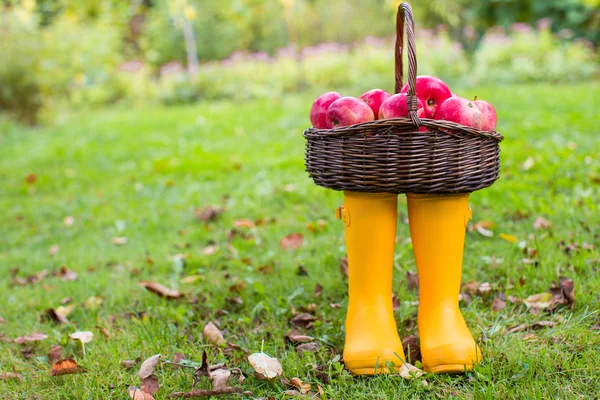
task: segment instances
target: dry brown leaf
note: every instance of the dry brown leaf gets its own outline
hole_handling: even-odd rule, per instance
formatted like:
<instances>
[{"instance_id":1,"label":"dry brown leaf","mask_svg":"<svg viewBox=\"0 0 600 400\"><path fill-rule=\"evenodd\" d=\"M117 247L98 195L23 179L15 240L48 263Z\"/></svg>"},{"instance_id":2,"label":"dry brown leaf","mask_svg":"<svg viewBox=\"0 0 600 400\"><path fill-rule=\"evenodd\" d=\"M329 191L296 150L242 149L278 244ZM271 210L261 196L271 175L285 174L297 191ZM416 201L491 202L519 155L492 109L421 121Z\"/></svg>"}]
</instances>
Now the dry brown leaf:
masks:
<instances>
[{"instance_id":1,"label":"dry brown leaf","mask_svg":"<svg viewBox=\"0 0 600 400\"><path fill-rule=\"evenodd\" d=\"M299 357L302 357L303 352L312 353L316 352L320 349L320 345L316 342L310 342L308 343L303 343L299 345L296 346L296 351Z\"/></svg>"},{"instance_id":2,"label":"dry brown leaf","mask_svg":"<svg viewBox=\"0 0 600 400\"><path fill-rule=\"evenodd\" d=\"M485 237L493 237L494 235L493 231L486 229L485 228L480 226L476 226L476 229L479 234Z\"/></svg>"},{"instance_id":3,"label":"dry brown leaf","mask_svg":"<svg viewBox=\"0 0 600 400\"><path fill-rule=\"evenodd\" d=\"M224 368L220 368L209 372L209 378L213 390L219 390L228 387L227 383L231 375L231 371Z\"/></svg>"},{"instance_id":4,"label":"dry brown leaf","mask_svg":"<svg viewBox=\"0 0 600 400\"><path fill-rule=\"evenodd\" d=\"M201 221L206 222L210 222L214 221L225 211L224 208L216 208L210 205L209 205L201 209L197 209L194 211L197 218Z\"/></svg>"},{"instance_id":5,"label":"dry brown leaf","mask_svg":"<svg viewBox=\"0 0 600 400\"><path fill-rule=\"evenodd\" d=\"M528 329L530 325L526 324L522 324L515 327L511 328L507 330L507 333L514 333L524 331Z\"/></svg>"},{"instance_id":6,"label":"dry brown leaf","mask_svg":"<svg viewBox=\"0 0 600 400\"><path fill-rule=\"evenodd\" d=\"M491 221L484 220L476 222L469 226L469 231L473 231L479 229L477 228L482 228L486 230L490 229L494 227L495 227L495 223Z\"/></svg>"},{"instance_id":7,"label":"dry brown leaf","mask_svg":"<svg viewBox=\"0 0 600 400\"><path fill-rule=\"evenodd\" d=\"M204 397L217 396L227 394L231 394L240 393L246 396L254 396L252 392L246 391L239 387L227 387L222 389L216 390L193 390L189 392L174 392L169 395L170 398L187 398Z\"/></svg>"},{"instance_id":8,"label":"dry brown leaf","mask_svg":"<svg viewBox=\"0 0 600 400\"><path fill-rule=\"evenodd\" d=\"M56 255L59 251L60 249L59 245L55 244L52 244L48 250L48 254L52 256Z\"/></svg>"},{"instance_id":9,"label":"dry brown leaf","mask_svg":"<svg viewBox=\"0 0 600 400\"><path fill-rule=\"evenodd\" d=\"M293 325L300 326L305 327L303 328L309 329L313 327L313 324L316 319L313 315L306 313L302 313L293 317L290 321Z\"/></svg>"},{"instance_id":10,"label":"dry brown leaf","mask_svg":"<svg viewBox=\"0 0 600 400\"><path fill-rule=\"evenodd\" d=\"M313 337L301 334L300 332L295 329L290 330L285 336L285 340L292 344L299 343L305 343L313 341L314 339Z\"/></svg>"},{"instance_id":11,"label":"dry brown leaf","mask_svg":"<svg viewBox=\"0 0 600 400\"><path fill-rule=\"evenodd\" d=\"M105 328L99 325L96 326L96 327L103 336L108 339L110 336L110 335L109 331Z\"/></svg>"},{"instance_id":12,"label":"dry brown leaf","mask_svg":"<svg viewBox=\"0 0 600 400\"><path fill-rule=\"evenodd\" d=\"M92 296L85 300L84 307L87 309L95 309L99 307L102 303L103 301L102 297L98 296Z\"/></svg>"},{"instance_id":13,"label":"dry brown leaf","mask_svg":"<svg viewBox=\"0 0 600 400\"><path fill-rule=\"evenodd\" d=\"M282 367L279 361L275 358L271 357L266 354L261 352L262 353L254 353L248 356L248 360L255 371L258 379L274 379L282 374Z\"/></svg>"},{"instance_id":14,"label":"dry brown leaf","mask_svg":"<svg viewBox=\"0 0 600 400\"><path fill-rule=\"evenodd\" d=\"M531 324L530 327L532 329L544 328L546 327L550 328L555 326L556 324L556 322L550 321L538 321L536 322Z\"/></svg>"},{"instance_id":15,"label":"dry brown leaf","mask_svg":"<svg viewBox=\"0 0 600 400\"><path fill-rule=\"evenodd\" d=\"M214 323L209 321L203 328L203 337L210 343L216 345L221 345L225 343L225 340L221 332Z\"/></svg>"},{"instance_id":16,"label":"dry brown leaf","mask_svg":"<svg viewBox=\"0 0 600 400\"><path fill-rule=\"evenodd\" d=\"M52 364L56 361L61 359L62 358L62 354L63 348L59 345L53 345L51 349L48 353L47 355L48 361L51 365Z\"/></svg>"},{"instance_id":17,"label":"dry brown leaf","mask_svg":"<svg viewBox=\"0 0 600 400\"><path fill-rule=\"evenodd\" d=\"M114 245L119 246L123 245L127 243L127 238L125 237L115 237L111 239L111 243Z\"/></svg>"},{"instance_id":18,"label":"dry brown leaf","mask_svg":"<svg viewBox=\"0 0 600 400\"><path fill-rule=\"evenodd\" d=\"M37 179L35 174L30 174L25 177L25 182L29 184L35 183L36 179Z\"/></svg>"},{"instance_id":19,"label":"dry brown leaf","mask_svg":"<svg viewBox=\"0 0 600 400\"><path fill-rule=\"evenodd\" d=\"M414 291L418 290L419 286L419 281L418 274L407 271L405 275L406 277L408 290L410 291Z\"/></svg>"},{"instance_id":20,"label":"dry brown leaf","mask_svg":"<svg viewBox=\"0 0 600 400\"><path fill-rule=\"evenodd\" d=\"M301 378L293 377L295 378L290 379L289 384L294 387L298 389L302 395L307 393L311 390L311 386L310 383L306 382L301 382L303 381L299 379Z\"/></svg>"},{"instance_id":21,"label":"dry brown leaf","mask_svg":"<svg viewBox=\"0 0 600 400\"><path fill-rule=\"evenodd\" d=\"M402 377L406 379L410 379L414 377L417 378L423 375L423 371L409 363L404 363L400 368L398 374Z\"/></svg>"},{"instance_id":22,"label":"dry brown leaf","mask_svg":"<svg viewBox=\"0 0 600 400\"><path fill-rule=\"evenodd\" d=\"M348 278L348 259L347 255L340 259L339 264L340 272L341 272L343 277Z\"/></svg>"},{"instance_id":23,"label":"dry brown leaf","mask_svg":"<svg viewBox=\"0 0 600 400\"><path fill-rule=\"evenodd\" d=\"M87 372L85 368L80 367L75 360L68 358L70 359L65 359L57 361L52 367L51 371L50 376L57 376L69 374L74 374Z\"/></svg>"},{"instance_id":24,"label":"dry brown leaf","mask_svg":"<svg viewBox=\"0 0 600 400\"><path fill-rule=\"evenodd\" d=\"M8 380L15 379L21 381L23 380L23 376L21 374L14 372L2 372L4 373L0 373L0 380Z\"/></svg>"},{"instance_id":25,"label":"dry brown leaf","mask_svg":"<svg viewBox=\"0 0 600 400\"><path fill-rule=\"evenodd\" d=\"M251 229L255 228L255 224L250 220L248 219L242 219L238 220L236 220L232 223L236 227L242 227L246 228Z\"/></svg>"},{"instance_id":26,"label":"dry brown leaf","mask_svg":"<svg viewBox=\"0 0 600 400\"><path fill-rule=\"evenodd\" d=\"M153 375L152 375L148 377L144 379L143 379L140 387L142 391L151 395L152 397L159 389L159 382L157 378Z\"/></svg>"},{"instance_id":27,"label":"dry brown leaf","mask_svg":"<svg viewBox=\"0 0 600 400\"><path fill-rule=\"evenodd\" d=\"M553 297L551 293L545 292L546 293L541 293L528 296L523 302L529 309L542 310L549 308L551 304Z\"/></svg>"},{"instance_id":28,"label":"dry brown leaf","mask_svg":"<svg viewBox=\"0 0 600 400\"><path fill-rule=\"evenodd\" d=\"M536 229L549 229L551 226L550 222L544 218L542 217L537 217L533 224L533 227Z\"/></svg>"},{"instance_id":29,"label":"dry brown leaf","mask_svg":"<svg viewBox=\"0 0 600 400\"><path fill-rule=\"evenodd\" d=\"M22 344L26 342L32 342L45 340L48 336L48 335L42 332L36 332L31 334L22 336L15 339L14 340L15 343Z\"/></svg>"},{"instance_id":30,"label":"dry brown leaf","mask_svg":"<svg viewBox=\"0 0 600 400\"><path fill-rule=\"evenodd\" d=\"M209 245L205 247L202 251L203 255L212 255L216 253L218 251L219 247L218 245L214 244L209 244Z\"/></svg>"},{"instance_id":31,"label":"dry brown leaf","mask_svg":"<svg viewBox=\"0 0 600 400\"><path fill-rule=\"evenodd\" d=\"M126 369L130 369L134 367L137 363L137 361L135 360L121 360L121 365Z\"/></svg>"},{"instance_id":32,"label":"dry brown leaf","mask_svg":"<svg viewBox=\"0 0 600 400\"><path fill-rule=\"evenodd\" d=\"M1 315L0 318L0 323L4 324L5 322L6 324L6 321Z\"/></svg>"},{"instance_id":33,"label":"dry brown leaf","mask_svg":"<svg viewBox=\"0 0 600 400\"><path fill-rule=\"evenodd\" d=\"M246 290L246 283L242 280L237 279L229 288L229 291L235 293L240 293Z\"/></svg>"},{"instance_id":34,"label":"dry brown leaf","mask_svg":"<svg viewBox=\"0 0 600 400\"><path fill-rule=\"evenodd\" d=\"M159 283L155 282L147 281L143 281L145 282L140 282L140 285L149 291L167 299L178 299L183 297L184 295L175 289L171 289Z\"/></svg>"},{"instance_id":35,"label":"dry brown leaf","mask_svg":"<svg viewBox=\"0 0 600 400\"><path fill-rule=\"evenodd\" d=\"M136 387L132 386L131 385L128 389L128 393L130 398L134 400L154 400L154 397L151 395Z\"/></svg>"},{"instance_id":36,"label":"dry brown leaf","mask_svg":"<svg viewBox=\"0 0 600 400\"><path fill-rule=\"evenodd\" d=\"M300 233L293 233L281 238L280 243L280 248L283 250L294 250L302 246L303 242L303 235Z\"/></svg>"},{"instance_id":37,"label":"dry brown leaf","mask_svg":"<svg viewBox=\"0 0 600 400\"><path fill-rule=\"evenodd\" d=\"M502 310L506 308L506 302L503 300L499 298L494 298L492 305L492 311L498 311Z\"/></svg>"},{"instance_id":38,"label":"dry brown leaf","mask_svg":"<svg viewBox=\"0 0 600 400\"><path fill-rule=\"evenodd\" d=\"M74 281L78 279L78 275L75 271L70 270L65 266L61 266L61 267L57 275L60 278L66 281Z\"/></svg>"},{"instance_id":39,"label":"dry brown leaf","mask_svg":"<svg viewBox=\"0 0 600 400\"><path fill-rule=\"evenodd\" d=\"M45 310L44 313L41 318L46 321L52 321L64 324L68 324L70 323L68 319L67 319L65 315L69 313L64 311L65 307L60 307L55 310L50 308ZM63 310L58 310L61 309Z\"/></svg>"},{"instance_id":40,"label":"dry brown leaf","mask_svg":"<svg viewBox=\"0 0 600 400\"><path fill-rule=\"evenodd\" d=\"M323 286L321 284L317 283L314 290L313 297L317 297L321 296L321 295L323 291Z\"/></svg>"},{"instance_id":41,"label":"dry brown leaf","mask_svg":"<svg viewBox=\"0 0 600 400\"><path fill-rule=\"evenodd\" d=\"M139 374L139 376L142 381L147 378L153 375L154 371L155 368L161 357L161 354L156 354L149 358L144 361L140 367Z\"/></svg>"},{"instance_id":42,"label":"dry brown leaf","mask_svg":"<svg viewBox=\"0 0 600 400\"><path fill-rule=\"evenodd\" d=\"M421 361L421 355L419 339L414 335L410 335L403 338L402 341L404 352L406 354L408 363L413 364L417 361Z\"/></svg>"}]
</instances>

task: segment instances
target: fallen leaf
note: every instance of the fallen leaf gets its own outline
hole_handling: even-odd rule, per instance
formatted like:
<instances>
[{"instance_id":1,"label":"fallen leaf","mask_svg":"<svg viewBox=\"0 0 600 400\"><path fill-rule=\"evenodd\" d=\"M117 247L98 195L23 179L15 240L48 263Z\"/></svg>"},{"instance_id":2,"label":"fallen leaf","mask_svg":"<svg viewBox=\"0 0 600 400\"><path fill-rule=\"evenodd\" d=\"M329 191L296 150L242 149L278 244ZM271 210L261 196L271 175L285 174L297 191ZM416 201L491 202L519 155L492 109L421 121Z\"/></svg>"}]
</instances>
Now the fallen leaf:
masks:
<instances>
[{"instance_id":1,"label":"fallen leaf","mask_svg":"<svg viewBox=\"0 0 600 400\"><path fill-rule=\"evenodd\" d=\"M60 249L59 245L55 244L52 244L48 250L48 254L52 256L56 255L59 251Z\"/></svg>"},{"instance_id":2,"label":"fallen leaf","mask_svg":"<svg viewBox=\"0 0 600 400\"><path fill-rule=\"evenodd\" d=\"M418 290L419 286L419 281L418 274L407 271L405 275L406 277L408 290L410 291L414 291Z\"/></svg>"},{"instance_id":3,"label":"fallen leaf","mask_svg":"<svg viewBox=\"0 0 600 400\"><path fill-rule=\"evenodd\" d=\"M178 299L183 297L184 295L175 289L171 289L159 283L155 282L147 281L143 281L145 282L140 282L140 285L149 291L167 299Z\"/></svg>"},{"instance_id":4,"label":"fallen leaf","mask_svg":"<svg viewBox=\"0 0 600 400\"><path fill-rule=\"evenodd\" d=\"M108 339L110 336L110 335L109 331L105 328L99 325L96 326L96 327L103 336Z\"/></svg>"},{"instance_id":5,"label":"fallen leaf","mask_svg":"<svg viewBox=\"0 0 600 400\"><path fill-rule=\"evenodd\" d=\"M232 223L236 227L242 227L246 228L251 229L255 228L255 224L250 220L248 219L242 219L238 220L236 220Z\"/></svg>"},{"instance_id":6,"label":"fallen leaf","mask_svg":"<svg viewBox=\"0 0 600 400\"><path fill-rule=\"evenodd\" d=\"M87 298L84 304L85 308L88 309L95 309L99 307L102 303L103 301L102 297L98 296L92 296L88 298Z\"/></svg>"},{"instance_id":7,"label":"fallen leaf","mask_svg":"<svg viewBox=\"0 0 600 400\"><path fill-rule=\"evenodd\" d=\"M400 307L401 306L401 302L397 293L394 293L392 296L392 301L393 311L397 311Z\"/></svg>"},{"instance_id":8,"label":"fallen leaf","mask_svg":"<svg viewBox=\"0 0 600 400\"><path fill-rule=\"evenodd\" d=\"M469 226L469 231L473 232L471 231L477 230L480 228L487 230L492 228L495 227L495 223L491 221L483 220L481 221L476 222Z\"/></svg>"},{"instance_id":9,"label":"fallen leaf","mask_svg":"<svg viewBox=\"0 0 600 400\"><path fill-rule=\"evenodd\" d=\"M35 182L36 180L37 179L35 174L30 174L25 177L25 182L31 184Z\"/></svg>"},{"instance_id":10,"label":"fallen leaf","mask_svg":"<svg viewBox=\"0 0 600 400\"><path fill-rule=\"evenodd\" d=\"M0 380L8 380L15 379L21 381L23 380L23 376L21 374L13 372L2 372L4 373L0 373Z\"/></svg>"},{"instance_id":11,"label":"fallen leaf","mask_svg":"<svg viewBox=\"0 0 600 400\"><path fill-rule=\"evenodd\" d=\"M557 324L555 322L551 321L538 321L536 322L531 324L530 327L532 329L542 328L549 327L553 327Z\"/></svg>"},{"instance_id":12,"label":"fallen leaf","mask_svg":"<svg viewBox=\"0 0 600 400\"><path fill-rule=\"evenodd\" d=\"M216 345L221 345L225 343L225 340L220 330L216 326L213 322L208 322L203 329L203 337L210 343Z\"/></svg>"},{"instance_id":13,"label":"fallen leaf","mask_svg":"<svg viewBox=\"0 0 600 400\"><path fill-rule=\"evenodd\" d=\"M285 340L292 344L299 343L305 343L313 341L314 339L313 337L302 334L297 330L295 329L290 330L285 336Z\"/></svg>"},{"instance_id":14,"label":"fallen leaf","mask_svg":"<svg viewBox=\"0 0 600 400\"><path fill-rule=\"evenodd\" d=\"M235 293L240 293L246 290L246 283L243 281L238 279L238 280L235 281L234 284L229 287L229 291Z\"/></svg>"},{"instance_id":15,"label":"fallen leaf","mask_svg":"<svg viewBox=\"0 0 600 400\"><path fill-rule=\"evenodd\" d=\"M417 361L421 361L421 353L419 339L414 335L410 335L402 338L402 344L404 352L407 357L407 362L413 365Z\"/></svg>"},{"instance_id":16,"label":"fallen leaf","mask_svg":"<svg viewBox=\"0 0 600 400\"><path fill-rule=\"evenodd\" d=\"M127 238L125 237L115 237L111 239L111 243L114 245L119 246L123 245L127 243Z\"/></svg>"},{"instance_id":17,"label":"fallen leaf","mask_svg":"<svg viewBox=\"0 0 600 400\"><path fill-rule=\"evenodd\" d=\"M203 254L206 255L212 255L216 253L218 251L219 247L218 245L214 244L209 244L209 245L205 247L202 251Z\"/></svg>"},{"instance_id":18,"label":"fallen leaf","mask_svg":"<svg viewBox=\"0 0 600 400\"><path fill-rule=\"evenodd\" d=\"M299 248L303 243L303 235L300 233L293 233L281 238L280 243L280 248L283 250L293 250Z\"/></svg>"},{"instance_id":19,"label":"fallen leaf","mask_svg":"<svg viewBox=\"0 0 600 400\"><path fill-rule=\"evenodd\" d=\"M502 310L506 308L506 302L503 300L499 298L494 298L492 305L492 311L498 311Z\"/></svg>"},{"instance_id":20,"label":"fallen leaf","mask_svg":"<svg viewBox=\"0 0 600 400\"><path fill-rule=\"evenodd\" d=\"M347 278L348 276L348 259L347 255L340 259L339 266L341 272L343 277Z\"/></svg>"},{"instance_id":21,"label":"fallen leaf","mask_svg":"<svg viewBox=\"0 0 600 400\"><path fill-rule=\"evenodd\" d=\"M16 285L23 286L28 283L30 284L34 284L46 277L49 273L48 270L45 269L38 272L28 276L24 278L16 277L13 279L12 284Z\"/></svg>"},{"instance_id":22,"label":"fallen leaf","mask_svg":"<svg viewBox=\"0 0 600 400\"><path fill-rule=\"evenodd\" d=\"M553 298L551 310L560 304L569 305L572 309L575 301L574 294L574 283L572 279L565 277L561 276L557 287L554 283L550 290Z\"/></svg>"},{"instance_id":23,"label":"fallen leaf","mask_svg":"<svg viewBox=\"0 0 600 400\"><path fill-rule=\"evenodd\" d=\"M133 386L129 386L128 391L129 397L134 400L154 400L154 397L148 393L145 392L139 388Z\"/></svg>"},{"instance_id":24,"label":"fallen leaf","mask_svg":"<svg viewBox=\"0 0 600 400\"><path fill-rule=\"evenodd\" d=\"M169 395L170 398L187 398L204 397L217 396L225 394L231 394L240 393L246 396L254 396L251 391L245 391L240 387L227 387L217 390L193 390L189 392L174 392Z\"/></svg>"},{"instance_id":25,"label":"fallen leaf","mask_svg":"<svg viewBox=\"0 0 600 400\"><path fill-rule=\"evenodd\" d=\"M298 267L296 273L297 276L308 276L308 272L304 266L302 265L298 265Z\"/></svg>"},{"instance_id":26,"label":"fallen leaf","mask_svg":"<svg viewBox=\"0 0 600 400\"><path fill-rule=\"evenodd\" d=\"M65 226L69 227L73 225L75 221L75 218L72 216L66 216L65 218L64 216L63 222Z\"/></svg>"},{"instance_id":27,"label":"fallen leaf","mask_svg":"<svg viewBox=\"0 0 600 400\"><path fill-rule=\"evenodd\" d=\"M67 308L61 306L55 310L50 308L45 310L42 316L42 320L58 322L59 323L66 324L70 323L66 317L69 312Z\"/></svg>"},{"instance_id":28,"label":"fallen leaf","mask_svg":"<svg viewBox=\"0 0 600 400\"><path fill-rule=\"evenodd\" d=\"M536 229L549 229L551 226L550 222L544 218L542 217L537 217L534 223L533 222L533 227Z\"/></svg>"},{"instance_id":29,"label":"fallen leaf","mask_svg":"<svg viewBox=\"0 0 600 400\"><path fill-rule=\"evenodd\" d=\"M423 375L423 371L411 364L407 363L403 363L398 372L400 376L406 379L410 379L414 377L417 378Z\"/></svg>"},{"instance_id":30,"label":"fallen leaf","mask_svg":"<svg viewBox=\"0 0 600 400\"><path fill-rule=\"evenodd\" d=\"M152 376L154 374L154 370L161 357L161 354L157 354L147 359L141 364L139 372L139 376L142 381L147 378Z\"/></svg>"},{"instance_id":31,"label":"fallen leaf","mask_svg":"<svg viewBox=\"0 0 600 400\"><path fill-rule=\"evenodd\" d=\"M311 389L311 387L310 383L301 381L300 378L295 377L291 379L290 378L289 384L294 387L298 389L299 389L300 393L304 395L304 394L308 393Z\"/></svg>"},{"instance_id":32,"label":"fallen leaf","mask_svg":"<svg viewBox=\"0 0 600 400\"><path fill-rule=\"evenodd\" d=\"M74 281L78 279L78 275L77 273L73 271L68 269L66 266L62 266L59 271L57 275L60 278L66 281Z\"/></svg>"},{"instance_id":33,"label":"fallen leaf","mask_svg":"<svg viewBox=\"0 0 600 400\"><path fill-rule=\"evenodd\" d=\"M266 354L261 352L262 353L254 353L248 356L248 360L255 371L258 379L272 379L277 377L282 374L282 367L279 361L275 358L271 357Z\"/></svg>"},{"instance_id":34,"label":"fallen leaf","mask_svg":"<svg viewBox=\"0 0 600 400\"><path fill-rule=\"evenodd\" d=\"M62 357L63 348L59 345L53 345L51 349L48 353L47 355L48 361L51 365L52 364L56 361L61 359Z\"/></svg>"},{"instance_id":35,"label":"fallen leaf","mask_svg":"<svg viewBox=\"0 0 600 400\"><path fill-rule=\"evenodd\" d=\"M57 376L69 374L74 374L87 372L85 368L80 367L75 360L68 358L70 359L63 359L56 362L52 367L51 371L50 376Z\"/></svg>"},{"instance_id":36,"label":"fallen leaf","mask_svg":"<svg viewBox=\"0 0 600 400\"><path fill-rule=\"evenodd\" d=\"M219 368L209 373L209 378L213 390L219 390L228 387L227 383L231 375L231 371L227 369L223 368Z\"/></svg>"},{"instance_id":37,"label":"fallen leaf","mask_svg":"<svg viewBox=\"0 0 600 400\"><path fill-rule=\"evenodd\" d=\"M0 323L4 324L5 322L6 324L6 321L1 315L0 318Z\"/></svg>"},{"instance_id":38,"label":"fallen leaf","mask_svg":"<svg viewBox=\"0 0 600 400\"><path fill-rule=\"evenodd\" d=\"M512 235L505 234L500 232L499 237L502 239L507 241L511 243L516 243L518 242L518 238L516 236Z\"/></svg>"},{"instance_id":39,"label":"fallen leaf","mask_svg":"<svg viewBox=\"0 0 600 400\"><path fill-rule=\"evenodd\" d=\"M522 336L522 340L537 340L538 338L536 334L532 333L527 333Z\"/></svg>"},{"instance_id":40,"label":"fallen leaf","mask_svg":"<svg viewBox=\"0 0 600 400\"><path fill-rule=\"evenodd\" d=\"M16 338L14 341L15 343L22 344L26 342L32 342L45 340L48 336L48 335L42 332L36 332L31 334Z\"/></svg>"},{"instance_id":41,"label":"fallen leaf","mask_svg":"<svg viewBox=\"0 0 600 400\"><path fill-rule=\"evenodd\" d=\"M293 325L300 326L304 327L304 328L308 329L312 328L313 324L316 319L313 315L306 313L302 313L293 317L290 321Z\"/></svg>"},{"instance_id":42,"label":"fallen leaf","mask_svg":"<svg viewBox=\"0 0 600 400\"><path fill-rule=\"evenodd\" d=\"M314 290L313 297L317 297L321 296L321 295L323 291L323 286L321 284L317 283Z\"/></svg>"},{"instance_id":43,"label":"fallen leaf","mask_svg":"<svg viewBox=\"0 0 600 400\"><path fill-rule=\"evenodd\" d=\"M302 354L305 352L309 353L313 353L319 350L320 349L320 345L316 342L310 342L308 343L304 343L300 344L295 347L297 353L299 357L302 357Z\"/></svg>"},{"instance_id":44,"label":"fallen leaf","mask_svg":"<svg viewBox=\"0 0 600 400\"><path fill-rule=\"evenodd\" d=\"M529 170L534 166L535 162L535 161L532 157L528 157L521 165L521 169L524 171L528 171Z\"/></svg>"},{"instance_id":45,"label":"fallen leaf","mask_svg":"<svg viewBox=\"0 0 600 400\"><path fill-rule=\"evenodd\" d=\"M137 363L137 361L135 360L121 360L121 365L126 369L130 369L134 367Z\"/></svg>"},{"instance_id":46,"label":"fallen leaf","mask_svg":"<svg viewBox=\"0 0 600 400\"><path fill-rule=\"evenodd\" d=\"M494 235L493 231L486 229L480 226L477 226L476 229L479 234L486 237L493 237Z\"/></svg>"},{"instance_id":47,"label":"fallen leaf","mask_svg":"<svg viewBox=\"0 0 600 400\"><path fill-rule=\"evenodd\" d=\"M524 301L524 304L530 309L541 310L549 308L551 304L553 297L551 293L545 292L546 293L541 293L528 296Z\"/></svg>"},{"instance_id":48,"label":"fallen leaf","mask_svg":"<svg viewBox=\"0 0 600 400\"><path fill-rule=\"evenodd\" d=\"M522 324L515 327L511 328L507 330L507 333L514 333L524 331L528 329L530 325L526 324Z\"/></svg>"},{"instance_id":49,"label":"fallen leaf","mask_svg":"<svg viewBox=\"0 0 600 400\"><path fill-rule=\"evenodd\" d=\"M210 205L209 205L201 209L196 209L194 212L197 218L201 221L206 222L210 222L214 221L225 211L224 208L216 208Z\"/></svg>"},{"instance_id":50,"label":"fallen leaf","mask_svg":"<svg viewBox=\"0 0 600 400\"><path fill-rule=\"evenodd\" d=\"M148 377L144 379L143 379L141 384L140 389L144 392L152 396L159 390L159 382L157 378L153 375L152 375Z\"/></svg>"}]
</instances>

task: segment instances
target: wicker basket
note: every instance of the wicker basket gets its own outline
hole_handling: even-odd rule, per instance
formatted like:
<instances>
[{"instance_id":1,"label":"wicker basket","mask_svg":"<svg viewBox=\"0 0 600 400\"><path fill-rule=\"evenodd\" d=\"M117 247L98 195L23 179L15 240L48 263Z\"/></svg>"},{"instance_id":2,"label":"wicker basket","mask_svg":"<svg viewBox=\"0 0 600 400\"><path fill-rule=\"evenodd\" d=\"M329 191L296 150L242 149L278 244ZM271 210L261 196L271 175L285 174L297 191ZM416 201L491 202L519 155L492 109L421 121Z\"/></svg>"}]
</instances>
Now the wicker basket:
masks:
<instances>
[{"instance_id":1,"label":"wicker basket","mask_svg":"<svg viewBox=\"0 0 600 400\"><path fill-rule=\"evenodd\" d=\"M440 194L472 192L489 186L498 178L500 161L499 143L504 137L496 132L485 132L452 122L421 118L417 117L417 102L415 91L417 64L412 10L406 2L398 7L397 22L395 92L400 92L403 82L403 63L402 59L404 27L406 22L408 53L408 85L407 102L410 118L399 118L373 121L334 129L324 129L308 128L303 134L306 139L306 170L317 185L330 189L366 192ZM419 131L419 127L425 127L426 131Z\"/></svg>"}]
</instances>

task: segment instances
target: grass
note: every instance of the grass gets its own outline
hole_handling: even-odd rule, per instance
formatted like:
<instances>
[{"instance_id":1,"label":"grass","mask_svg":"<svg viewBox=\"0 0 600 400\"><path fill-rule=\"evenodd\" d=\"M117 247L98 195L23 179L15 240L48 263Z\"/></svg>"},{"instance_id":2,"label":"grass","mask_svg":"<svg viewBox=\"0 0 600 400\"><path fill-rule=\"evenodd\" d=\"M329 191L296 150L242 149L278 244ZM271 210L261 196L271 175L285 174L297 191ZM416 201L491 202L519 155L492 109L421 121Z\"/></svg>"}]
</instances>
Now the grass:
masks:
<instances>
[{"instance_id":1,"label":"grass","mask_svg":"<svg viewBox=\"0 0 600 400\"><path fill-rule=\"evenodd\" d=\"M316 93L293 96L281 101L238 104L223 102L172 108L109 110L68 115L55 127L31 129L0 121L0 317L0 332L11 338L42 330L50 337L35 345L33 358L25 359L18 344L0 341L0 372L19 371L24 380L0 380L0 399L125 399L128 385L140 385L136 367L126 371L119 362L160 353L169 360L178 351L197 363L206 348L212 363L224 361L249 373L242 386L257 396L284 398L282 382L255 379L242 351L227 355L202 339L202 327L210 320L217 322L226 339L252 352L263 350L282 361L284 374L321 386L330 399L443 398L599 398L600 348L599 200L600 152L598 148L600 85L593 83L567 86L542 85L480 88L477 92L457 89L460 94L486 99L496 106L500 118L498 130L503 133L501 178L491 187L471 194L474 221L493 221L493 238L469 231L466 239L463 281L490 282L493 291L461 305L465 318L483 350L484 361L475 371L462 376L426 375L427 383L387 376L355 377L344 371L335 356L343 350L346 285L337 265L344 253L343 226L334 217L334 208L342 202L342 194L314 186L303 170L303 129L308 125L307 110ZM402 304L395 314L401 336L416 334L416 293L406 289L405 272L416 270L410 245L404 196L400 196L395 283ZM522 298L545 291L562 275L575 280L575 308L531 314L521 301L497 312L491 309L493 297L502 293ZM306 332L321 343L321 350L300 356L284 341L293 309L316 303L314 328ZM74 356L89 372L50 378L46 355L53 343L64 346L63 356ZM164 400L170 392L191 389L192 373L163 366L156 371L161 387L155 398ZM78 281L66 281L50 276L34 284L12 286L14 268L20 277L65 266L79 274ZM188 298L178 301L163 300L138 285L148 279L185 292ZM58 307L66 296L75 306L64 325L40 320L46 309ZM281 251L278 240L293 231L304 234L304 245L295 251ZM227 242L235 219L263 220L259 226ZM208 205L227 209L214 223L202 223L193 212ZM527 332L506 333L510 327L542 320L554 321L556 326ZM93 330L95 339L86 345L86 356L68 334L79 330ZM537 264L525 264L522 246L537 250ZM538 215L552 222L550 230L532 228ZM313 364L327 372L329 383L317 378ZM558 243L563 241L580 246L567 254ZM324 219L325 227L315 232L306 226ZM517 236L519 244L500 239L499 233ZM214 255L202 253L210 243L219 246ZM122 247L110 242L115 236L128 238ZM95 326L108 328L111 338L105 339ZM100 305L85 304L94 295L103 299ZM322 296L313 296L316 283L323 286ZM181 278L198 274L195 282L187 283ZM66 216L75 217L72 227L63 223ZM48 250L56 244L60 249L53 257ZM240 297L244 304L234 304L227 299ZM184 264L173 256L188 254ZM25 182L29 174L35 174L35 183ZM301 264L308 275L296 274Z\"/></svg>"}]
</instances>

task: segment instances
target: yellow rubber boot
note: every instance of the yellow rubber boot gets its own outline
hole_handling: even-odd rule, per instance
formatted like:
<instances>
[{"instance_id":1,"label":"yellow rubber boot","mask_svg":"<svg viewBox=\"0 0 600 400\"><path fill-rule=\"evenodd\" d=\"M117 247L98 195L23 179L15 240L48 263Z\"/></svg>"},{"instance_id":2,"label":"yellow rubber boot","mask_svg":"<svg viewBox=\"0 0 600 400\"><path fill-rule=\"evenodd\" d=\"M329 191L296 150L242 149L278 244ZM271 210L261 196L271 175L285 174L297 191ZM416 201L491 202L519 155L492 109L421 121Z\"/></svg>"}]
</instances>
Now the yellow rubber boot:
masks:
<instances>
[{"instance_id":1,"label":"yellow rubber boot","mask_svg":"<svg viewBox=\"0 0 600 400\"><path fill-rule=\"evenodd\" d=\"M397 194L344 192L344 206L338 209L338 216L346 224L345 233L348 261L349 301L345 326L346 334L344 352L344 360L346 367L356 374L371 375L378 373L388 373L387 362L393 362L397 370L403 365L405 358L393 314L392 295L392 275L397 213Z\"/></svg>"},{"instance_id":2,"label":"yellow rubber boot","mask_svg":"<svg viewBox=\"0 0 600 400\"><path fill-rule=\"evenodd\" d=\"M425 371L437 373L457 373L471 369L481 358L481 352L467 327L458 305L458 296L460 291L463 253L466 226L471 217L471 211L468 205L468 194L444 195L423 195L407 194L410 230L419 279L419 300L418 325L423 367Z\"/></svg>"}]
</instances>

